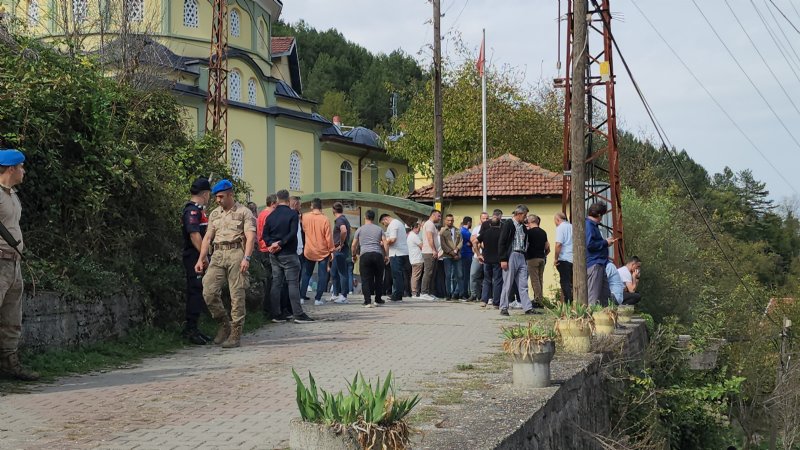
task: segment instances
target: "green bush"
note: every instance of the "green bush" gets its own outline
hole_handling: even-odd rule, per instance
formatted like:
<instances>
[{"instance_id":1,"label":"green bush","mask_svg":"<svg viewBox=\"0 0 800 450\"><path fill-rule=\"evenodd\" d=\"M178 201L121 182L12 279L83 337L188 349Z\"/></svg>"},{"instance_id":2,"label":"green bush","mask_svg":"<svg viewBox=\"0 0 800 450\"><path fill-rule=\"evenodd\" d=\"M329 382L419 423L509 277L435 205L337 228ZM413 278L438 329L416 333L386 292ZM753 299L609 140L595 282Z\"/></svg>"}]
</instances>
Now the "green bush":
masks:
<instances>
[{"instance_id":1,"label":"green bush","mask_svg":"<svg viewBox=\"0 0 800 450\"><path fill-rule=\"evenodd\" d=\"M148 294L159 317L172 317L179 311L184 281L181 263L180 211L188 196L188 187L196 176L213 174L217 178L228 175L228 170L218 157L222 141L211 135L196 139L188 137L182 110L168 90L142 92L105 76L105 69L86 56L68 57L37 41L17 37L17 41L22 50L0 45L0 146L18 148L26 154L26 180L19 188L23 208L22 225L31 273L25 281L35 283L38 289L56 290L79 298L140 289Z\"/></svg>"}]
</instances>

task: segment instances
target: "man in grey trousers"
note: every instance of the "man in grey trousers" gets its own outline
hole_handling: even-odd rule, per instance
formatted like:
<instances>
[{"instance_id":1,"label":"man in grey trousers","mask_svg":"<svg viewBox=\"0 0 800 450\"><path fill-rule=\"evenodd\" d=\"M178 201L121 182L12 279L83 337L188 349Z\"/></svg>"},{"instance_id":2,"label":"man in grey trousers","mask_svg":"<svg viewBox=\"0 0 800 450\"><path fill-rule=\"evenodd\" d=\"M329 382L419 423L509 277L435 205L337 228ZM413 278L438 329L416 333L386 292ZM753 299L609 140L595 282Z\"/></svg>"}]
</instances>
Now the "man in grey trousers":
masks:
<instances>
[{"instance_id":1,"label":"man in grey trousers","mask_svg":"<svg viewBox=\"0 0 800 450\"><path fill-rule=\"evenodd\" d=\"M527 289L528 279L527 263L525 257L527 246L527 238L526 229L523 222L529 210L525 205L518 205L514 210L512 218L503 223L499 239L499 246L500 263L503 274L503 288L500 299L500 314L508 317L509 294L515 280L518 287L519 295L525 315L535 314Z\"/></svg>"}]
</instances>

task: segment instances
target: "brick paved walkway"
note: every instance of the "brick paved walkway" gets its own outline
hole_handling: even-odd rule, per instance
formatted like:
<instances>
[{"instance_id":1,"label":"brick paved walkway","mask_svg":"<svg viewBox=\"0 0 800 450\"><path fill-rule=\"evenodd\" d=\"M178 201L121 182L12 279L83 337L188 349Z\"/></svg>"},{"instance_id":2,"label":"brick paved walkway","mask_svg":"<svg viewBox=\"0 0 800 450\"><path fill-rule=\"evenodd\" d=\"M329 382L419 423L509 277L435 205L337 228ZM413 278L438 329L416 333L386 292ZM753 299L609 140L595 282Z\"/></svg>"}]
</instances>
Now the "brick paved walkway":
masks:
<instances>
[{"instance_id":1,"label":"brick paved walkway","mask_svg":"<svg viewBox=\"0 0 800 450\"><path fill-rule=\"evenodd\" d=\"M416 391L424 384L446 379L440 373L453 371L456 364L472 362L499 349L499 317L496 310L484 310L474 304L431 303L412 300L375 309L365 309L356 304L307 307L309 314L324 321L313 324L273 324L244 337L241 349L225 350L215 347L194 347L166 356L147 360L134 368L120 369L104 373L66 378L28 394L14 394L0 398L0 445L3 449L22 448L60 449L65 448L155 449L192 448L288 448L288 422L296 413L294 381L291 376L291 367L303 376L310 370L320 386L329 390L342 388L358 369L372 380L392 370L401 391Z\"/></svg>"}]
</instances>

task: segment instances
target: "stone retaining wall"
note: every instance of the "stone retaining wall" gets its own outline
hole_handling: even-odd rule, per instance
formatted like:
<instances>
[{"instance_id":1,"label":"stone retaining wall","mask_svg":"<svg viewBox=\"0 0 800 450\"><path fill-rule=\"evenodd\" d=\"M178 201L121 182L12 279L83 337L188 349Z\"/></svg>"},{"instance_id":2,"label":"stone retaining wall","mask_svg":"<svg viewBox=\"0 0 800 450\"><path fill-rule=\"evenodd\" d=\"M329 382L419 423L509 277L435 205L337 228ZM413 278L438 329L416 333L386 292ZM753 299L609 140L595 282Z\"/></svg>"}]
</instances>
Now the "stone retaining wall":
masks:
<instances>
[{"instance_id":1,"label":"stone retaining wall","mask_svg":"<svg viewBox=\"0 0 800 450\"><path fill-rule=\"evenodd\" d=\"M106 339L125 335L131 328L144 322L146 315L145 298L136 294L116 295L101 299L81 300L69 299L53 292L38 292L35 296L27 295L23 298L23 323L22 336L20 344L21 348L37 350L71 347L96 343Z\"/></svg>"}]
</instances>

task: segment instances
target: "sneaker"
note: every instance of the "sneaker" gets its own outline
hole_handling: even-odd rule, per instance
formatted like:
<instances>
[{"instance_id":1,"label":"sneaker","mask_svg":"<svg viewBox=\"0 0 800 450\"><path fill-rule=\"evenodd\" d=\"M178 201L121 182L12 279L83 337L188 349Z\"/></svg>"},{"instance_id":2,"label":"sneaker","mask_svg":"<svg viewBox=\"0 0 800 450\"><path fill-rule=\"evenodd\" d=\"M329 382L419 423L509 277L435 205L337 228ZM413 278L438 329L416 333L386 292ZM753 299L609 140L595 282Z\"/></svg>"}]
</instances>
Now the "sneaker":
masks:
<instances>
[{"instance_id":1,"label":"sneaker","mask_svg":"<svg viewBox=\"0 0 800 450\"><path fill-rule=\"evenodd\" d=\"M500 309L499 305L493 305L493 308L496 309Z\"/></svg>"},{"instance_id":2,"label":"sneaker","mask_svg":"<svg viewBox=\"0 0 800 450\"><path fill-rule=\"evenodd\" d=\"M432 301L436 300L437 299L433 296L429 294L421 294L420 293L419 298L423 300Z\"/></svg>"},{"instance_id":3,"label":"sneaker","mask_svg":"<svg viewBox=\"0 0 800 450\"><path fill-rule=\"evenodd\" d=\"M412 293L412 296L411 297L415 299L419 299L420 297L419 293Z\"/></svg>"},{"instance_id":4,"label":"sneaker","mask_svg":"<svg viewBox=\"0 0 800 450\"><path fill-rule=\"evenodd\" d=\"M315 300L314 305L317 306L321 306L325 304L325 302L321 299L317 299L319 300Z\"/></svg>"},{"instance_id":5,"label":"sneaker","mask_svg":"<svg viewBox=\"0 0 800 450\"><path fill-rule=\"evenodd\" d=\"M365 308L374 308L375 306L374 304L370 303L366 304L361 305Z\"/></svg>"},{"instance_id":6,"label":"sneaker","mask_svg":"<svg viewBox=\"0 0 800 450\"><path fill-rule=\"evenodd\" d=\"M280 317L273 318L272 317L271 322L276 323L283 323L287 322L287 318L282 316L278 316Z\"/></svg>"},{"instance_id":7,"label":"sneaker","mask_svg":"<svg viewBox=\"0 0 800 450\"><path fill-rule=\"evenodd\" d=\"M401 298L397 298L399 299L391 299L392 302L401 302L404 300Z\"/></svg>"},{"instance_id":8,"label":"sneaker","mask_svg":"<svg viewBox=\"0 0 800 450\"><path fill-rule=\"evenodd\" d=\"M376 299L375 302L378 306L379 305L385 304L385 300L381 299Z\"/></svg>"},{"instance_id":9,"label":"sneaker","mask_svg":"<svg viewBox=\"0 0 800 450\"><path fill-rule=\"evenodd\" d=\"M537 311L536 310L532 308L524 312L525 315L536 315L541 313Z\"/></svg>"},{"instance_id":10,"label":"sneaker","mask_svg":"<svg viewBox=\"0 0 800 450\"><path fill-rule=\"evenodd\" d=\"M509 304L509 309L522 309L522 307L521 303L515 300L515 301Z\"/></svg>"},{"instance_id":11,"label":"sneaker","mask_svg":"<svg viewBox=\"0 0 800 450\"><path fill-rule=\"evenodd\" d=\"M480 305L481 308L486 308L488 304L489 303L485 303L481 302Z\"/></svg>"},{"instance_id":12,"label":"sneaker","mask_svg":"<svg viewBox=\"0 0 800 450\"><path fill-rule=\"evenodd\" d=\"M339 304L349 304L348 298L340 295L338 299L337 297L333 302Z\"/></svg>"},{"instance_id":13,"label":"sneaker","mask_svg":"<svg viewBox=\"0 0 800 450\"><path fill-rule=\"evenodd\" d=\"M509 313L507 309L501 309L500 311L500 315L507 316L509 316Z\"/></svg>"},{"instance_id":14,"label":"sneaker","mask_svg":"<svg viewBox=\"0 0 800 450\"><path fill-rule=\"evenodd\" d=\"M310 317L306 314L304 313L299 316L294 317L294 322L299 324L308 323L312 323L316 321Z\"/></svg>"},{"instance_id":15,"label":"sneaker","mask_svg":"<svg viewBox=\"0 0 800 450\"><path fill-rule=\"evenodd\" d=\"M460 302L465 303L472 301L469 298L465 297L464 297L460 299Z\"/></svg>"},{"instance_id":16,"label":"sneaker","mask_svg":"<svg viewBox=\"0 0 800 450\"><path fill-rule=\"evenodd\" d=\"M332 295L330 301L335 302L344 297L340 294L335 294L337 295Z\"/></svg>"},{"instance_id":17,"label":"sneaker","mask_svg":"<svg viewBox=\"0 0 800 450\"><path fill-rule=\"evenodd\" d=\"M194 345L206 345L210 340L205 338L197 329L184 329L181 335L185 339L190 343Z\"/></svg>"},{"instance_id":18,"label":"sneaker","mask_svg":"<svg viewBox=\"0 0 800 450\"><path fill-rule=\"evenodd\" d=\"M300 303L301 305L305 304L305 300L307 300L301 297L300 299Z\"/></svg>"}]
</instances>

